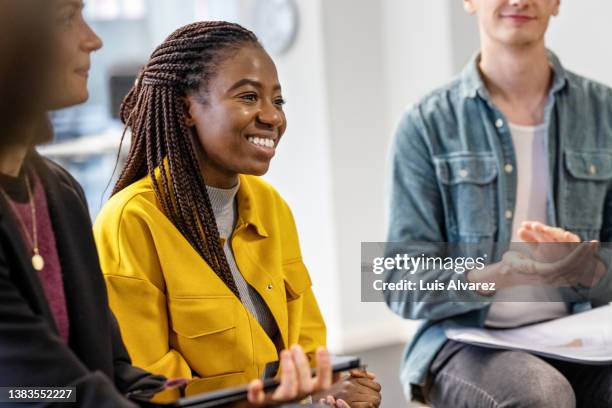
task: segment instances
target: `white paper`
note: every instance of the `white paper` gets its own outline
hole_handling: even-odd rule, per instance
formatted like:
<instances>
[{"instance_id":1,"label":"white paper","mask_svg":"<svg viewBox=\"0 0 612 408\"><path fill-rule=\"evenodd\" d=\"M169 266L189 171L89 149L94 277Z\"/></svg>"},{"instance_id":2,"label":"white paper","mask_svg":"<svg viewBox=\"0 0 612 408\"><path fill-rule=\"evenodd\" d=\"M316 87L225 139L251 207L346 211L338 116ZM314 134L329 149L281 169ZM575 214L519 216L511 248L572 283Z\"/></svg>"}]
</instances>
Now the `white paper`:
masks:
<instances>
[{"instance_id":1,"label":"white paper","mask_svg":"<svg viewBox=\"0 0 612 408\"><path fill-rule=\"evenodd\" d=\"M529 351L535 354L558 359L594 364L603 364L612 363L612 307L610 305L550 321L514 329L484 329L474 328L446 329L445 333L448 338L460 342L494 348Z\"/></svg>"}]
</instances>

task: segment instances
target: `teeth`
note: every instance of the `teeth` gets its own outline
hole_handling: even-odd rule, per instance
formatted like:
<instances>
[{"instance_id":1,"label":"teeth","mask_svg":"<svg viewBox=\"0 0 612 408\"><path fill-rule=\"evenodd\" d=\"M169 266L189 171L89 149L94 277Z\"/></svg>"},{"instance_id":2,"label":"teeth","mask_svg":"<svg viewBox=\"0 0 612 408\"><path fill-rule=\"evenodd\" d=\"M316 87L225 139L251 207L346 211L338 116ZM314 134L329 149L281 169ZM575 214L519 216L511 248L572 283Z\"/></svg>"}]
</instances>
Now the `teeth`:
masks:
<instances>
[{"instance_id":1,"label":"teeth","mask_svg":"<svg viewBox=\"0 0 612 408\"><path fill-rule=\"evenodd\" d=\"M255 137L250 137L249 136L248 141L256 145L271 148L275 147L274 146L274 142L272 139Z\"/></svg>"}]
</instances>

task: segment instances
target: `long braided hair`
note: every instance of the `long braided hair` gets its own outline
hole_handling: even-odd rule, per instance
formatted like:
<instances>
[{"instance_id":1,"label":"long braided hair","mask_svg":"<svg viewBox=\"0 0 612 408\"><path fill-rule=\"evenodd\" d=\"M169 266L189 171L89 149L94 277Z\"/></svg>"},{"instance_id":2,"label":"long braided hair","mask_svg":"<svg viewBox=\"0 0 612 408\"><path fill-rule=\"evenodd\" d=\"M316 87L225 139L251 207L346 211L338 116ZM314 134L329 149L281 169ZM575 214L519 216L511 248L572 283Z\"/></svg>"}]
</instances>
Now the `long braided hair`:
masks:
<instances>
[{"instance_id":1,"label":"long braided hair","mask_svg":"<svg viewBox=\"0 0 612 408\"><path fill-rule=\"evenodd\" d=\"M239 299L239 293L222 246L213 211L201 172L191 133L185 122L186 109L182 98L191 93L205 93L209 81L215 74L220 63L232 53L247 45L259 45L257 38L252 32L236 24L224 22L198 22L179 29L169 36L153 53L149 61L140 73L137 81L122 103L120 113L122 121L131 132L132 141L127 161L113 190L113 195L148 174L152 182L156 197L164 213L206 262ZM160 169L158 179L155 173L156 169Z\"/></svg>"}]
</instances>

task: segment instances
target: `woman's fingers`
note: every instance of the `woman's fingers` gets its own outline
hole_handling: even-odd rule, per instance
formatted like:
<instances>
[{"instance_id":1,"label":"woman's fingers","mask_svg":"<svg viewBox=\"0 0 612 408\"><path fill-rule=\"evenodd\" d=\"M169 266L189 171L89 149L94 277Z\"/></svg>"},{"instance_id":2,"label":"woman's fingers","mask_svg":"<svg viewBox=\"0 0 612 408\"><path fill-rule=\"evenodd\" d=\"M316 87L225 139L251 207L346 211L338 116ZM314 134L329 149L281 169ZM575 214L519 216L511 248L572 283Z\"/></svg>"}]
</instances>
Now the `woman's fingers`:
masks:
<instances>
[{"instance_id":1,"label":"woman's fingers","mask_svg":"<svg viewBox=\"0 0 612 408\"><path fill-rule=\"evenodd\" d=\"M248 402L254 405L260 405L264 403L265 399L265 395L263 387L263 382L260 380L252 380L248 387L248 391L247 396Z\"/></svg>"},{"instance_id":2,"label":"woman's fingers","mask_svg":"<svg viewBox=\"0 0 612 408\"><path fill-rule=\"evenodd\" d=\"M382 388L380 384L368 378L354 378L354 382L364 387L366 387L378 393L380 392Z\"/></svg>"},{"instance_id":3,"label":"woman's fingers","mask_svg":"<svg viewBox=\"0 0 612 408\"><path fill-rule=\"evenodd\" d=\"M281 368L280 384L273 393L272 399L276 401L287 401L293 398L297 397L299 384L297 369L291 352L287 350L283 350L281 353L281 359L280 370Z\"/></svg>"},{"instance_id":4,"label":"woman's fingers","mask_svg":"<svg viewBox=\"0 0 612 408\"><path fill-rule=\"evenodd\" d=\"M316 376L314 380L314 388L312 392L316 392L330 387L332 383L332 375L331 358L328 351L324 347L319 347L316 351L315 357L317 365L316 366Z\"/></svg>"},{"instance_id":5,"label":"woman's fingers","mask_svg":"<svg viewBox=\"0 0 612 408\"><path fill-rule=\"evenodd\" d=\"M298 383L298 393L307 395L311 393L313 388L313 380L311 376L311 372L310 365L308 359L300 346L296 345L291 347L291 352L296 368Z\"/></svg>"},{"instance_id":6,"label":"woman's fingers","mask_svg":"<svg viewBox=\"0 0 612 408\"><path fill-rule=\"evenodd\" d=\"M316 350L317 370L316 368L317 375L313 378L311 374L310 364L308 359L302 349L299 345L295 345L289 350L283 350L280 355L280 384L271 395L263 392L263 383L259 380L255 380L249 384L248 393L248 401L255 406L259 406L266 403L277 402L286 402L298 400L314 392L324 390L330 387L332 378L331 358L327 350L322 347ZM331 404L335 404L335 399Z\"/></svg>"},{"instance_id":7,"label":"woman's fingers","mask_svg":"<svg viewBox=\"0 0 612 408\"><path fill-rule=\"evenodd\" d=\"M372 380L376 378L375 374L366 370L362 368L356 368L358 369L353 369L349 370L349 374L354 378L368 378Z\"/></svg>"}]
</instances>

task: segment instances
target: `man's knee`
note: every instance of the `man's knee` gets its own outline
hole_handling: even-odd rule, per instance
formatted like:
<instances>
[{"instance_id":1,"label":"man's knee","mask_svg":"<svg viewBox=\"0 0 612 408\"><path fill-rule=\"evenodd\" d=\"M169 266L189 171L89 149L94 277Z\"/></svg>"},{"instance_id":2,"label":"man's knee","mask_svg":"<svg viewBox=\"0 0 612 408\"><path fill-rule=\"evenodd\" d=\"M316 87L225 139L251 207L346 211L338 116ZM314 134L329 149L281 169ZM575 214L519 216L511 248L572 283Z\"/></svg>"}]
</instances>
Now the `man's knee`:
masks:
<instances>
[{"instance_id":1,"label":"man's knee","mask_svg":"<svg viewBox=\"0 0 612 408\"><path fill-rule=\"evenodd\" d=\"M539 364L535 364L526 370L524 378L519 379L517 386L510 400L502 404L500 408L562 408L576 408L576 398L571 385L563 375L552 367Z\"/></svg>"}]
</instances>

